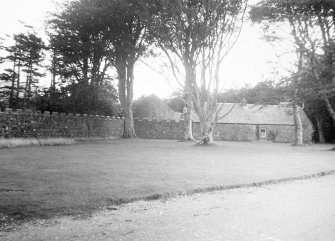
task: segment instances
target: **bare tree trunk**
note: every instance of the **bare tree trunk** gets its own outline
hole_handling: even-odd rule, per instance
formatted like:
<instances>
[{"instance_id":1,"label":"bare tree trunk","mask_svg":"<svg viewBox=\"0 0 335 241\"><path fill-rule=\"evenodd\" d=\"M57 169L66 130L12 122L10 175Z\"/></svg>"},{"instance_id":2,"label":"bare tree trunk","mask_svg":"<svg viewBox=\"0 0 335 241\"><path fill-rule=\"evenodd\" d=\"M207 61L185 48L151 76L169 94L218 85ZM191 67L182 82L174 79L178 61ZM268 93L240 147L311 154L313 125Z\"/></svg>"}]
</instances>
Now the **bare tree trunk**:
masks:
<instances>
[{"instance_id":1,"label":"bare tree trunk","mask_svg":"<svg viewBox=\"0 0 335 241\"><path fill-rule=\"evenodd\" d=\"M185 140L188 141L193 141L195 140L193 136L192 121L191 117L192 107L192 94L191 96L192 90L191 84L192 82L192 78L194 77L192 73L192 69L190 67L186 67L186 71L185 88L186 100L186 104L187 112L186 110L185 131Z\"/></svg>"},{"instance_id":2,"label":"bare tree trunk","mask_svg":"<svg viewBox=\"0 0 335 241\"><path fill-rule=\"evenodd\" d=\"M88 58L86 57L83 62L83 81L84 85L86 85L87 86L89 81L88 80L88 70L89 72Z\"/></svg>"},{"instance_id":3,"label":"bare tree trunk","mask_svg":"<svg viewBox=\"0 0 335 241\"><path fill-rule=\"evenodd\" d=\"M9 107L12 108L13 108L14 102L14 91L15 85L16 71L15 73L16 65L16 59L14 59L12 76L12 80L10 93L9 102Z\"/></svg>"},{"instance_id":4,"label":"bare tree trunk","mask_svg":"<svg viewBox=\"0 0 335 241\"><path fill-rule=\"evenodd\" d=\"M29 77L28 85L27 96L27 106L28 110L30 108L31 96L32 79L33 78L32 73L33 69L32 67L32 63L30 63L29 68L30 68Z\"/></svg>"},{"instance_id":5,"label":"bare tree trunk","mask_svg":"<svg viewBox=\"0 0 335 241\"><path fill-rule=\"evenodd\" d=\"M200 121L200 124L202 136L202 140L199 142L202 144L212 144L214 143L213 134L213 126L212 128L211 122L207 121Z\"/></svg>"},{"instance_id":6,"label":"bare tree trunk","mask_svg":"<svg viewBox=\"0 0 335 241\"><path fill-rule=\"evenodd\" d=\"M333 121L333 124L335 128L335 113L330 103L329 98L325 97L322 99L324 99L326 106L327 110Z\"/></svg>"},{"instance_id":7,"label":"bare tree trunk","mask_svg":"<svg viewBox=\"0 0 335 241\"><path fill-rule=\"evenodd\" d=\"M24 91L23 101L22 105L22 109L26 109L27 107L26 102L27 104L27 93L28 89L29 77L28 72L26 76L26 81Z\"/></svg>"},{"instance_id":8,"label":"bare tree trunk","mask_svg":"<svg viewBox=\"0 0 335 241\"><path fill-rule=\"evenodd\" d=\"M192 110L192 101L190 97L191 96L187 96L187 104L185 116L185 135L184 139L187 141L193 141L194 139L193 135L192 122L191 114Z\"/></svg>"},{"instance_id":9,"label":"bare tree trunk","mask_svg":"<svg viewBox=\"0 0 335 241\"><path fill-rule=\"evenodd\" d=\"M302 146L303 144L303 130L301 118L299 113L298 106L294 100L292 104L293 106L293 114L294 118L295 132L295 139L293 145L298 146Z\"/></svg>"},{"instance_id":10,"label":"bare tree trunk","mask_svg":"<svg viewBox=\"0 0 335 241\"><path fill-rule=\"evenodd\" d=\"M54 48L53 50L52 67L51 73L52 75L51 79L50 100L51 108L52 112L54 110L55 100L56 82L56 74L57 76L56 69L56 54Z\"/></svg>"},{"instance_id":11,"label":"bare tree trunk","mask_svg":"<svg viewBox=\"0 0 335 241\"><path fill-rule=\"evenodd\" d=\"M323 120L320 116L317 115L315 118L317 126L318 131L319 143L325 143L325 139L324 132L322 124Z\"/></svg>"},{"instance_id":12,"label":"bare tree trunk","mask_svg":"<svg viewBox=\"0 0 335 241\"><path fill-rule=\"evenodd\" d=\"M119 81L118 84L119 93L119 97L124 117L124 131L122 137L125 138L135 138L137 137L135 131L134 125L132 105L133 105L133 84L134 76L133 74L134 64L130 63L126 63L119 61L121 62L117 64L117 69Z\"/></svg>"},{"instance_id":13,"label":"bare tree trunk","mask_svg":"<svg viewBox=\"0 0 335 241\"><path fill-rule=\"evenodd\" d=\"M16 84L16 99L17 103L19 99L20 87L20 76L21 72L20 74L21 70L21 61L19 58L18 67L17 79Z\"/></svg>"},{"instance_id":14,"label":"bare tree trunk","mask_svg":"<svg viewBox=\"0 0 335 241\"><path fill-rule=\"evenodd\" d=\"M126 113L124 119L124 130L123 137L126 138L135 138L137 137L135 131L134 126L133 113L131 107L128 106L125 112Z\"/></svg>"}]
</instances>

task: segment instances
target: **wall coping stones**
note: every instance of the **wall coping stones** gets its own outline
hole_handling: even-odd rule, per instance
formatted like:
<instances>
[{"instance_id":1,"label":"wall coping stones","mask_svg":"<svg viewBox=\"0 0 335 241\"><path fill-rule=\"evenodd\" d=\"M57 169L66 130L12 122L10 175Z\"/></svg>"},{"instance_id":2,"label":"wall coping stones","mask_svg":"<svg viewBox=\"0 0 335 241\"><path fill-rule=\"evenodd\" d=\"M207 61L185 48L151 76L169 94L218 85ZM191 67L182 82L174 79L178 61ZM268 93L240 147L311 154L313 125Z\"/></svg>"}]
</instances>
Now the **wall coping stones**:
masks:
<instances>
[{"instance_id":1,"label":"wall coping stones","mask_svg":"<svg viewBox=\"0 0 335 241\"><path fill-rule=\"evenodd\" d=\"M101 137L103 138L120 136L123 129L122 118L112 119L103 115L89 115L85 114L82 116L81 114L52 112L51 115L49 111L34 111L27 109L22 110L17 108L14 112L11 108L7 108L5 113L0 111L0 118L1 122L4 121L3 125L5 129L3 132L0 127L0 138L15 138L19 137L23 138L30 137L36 138L57 137ZM47 116L51 116L51 122ZM86 120L81 118L86 117Z\"/></svg>"}]
</instances>

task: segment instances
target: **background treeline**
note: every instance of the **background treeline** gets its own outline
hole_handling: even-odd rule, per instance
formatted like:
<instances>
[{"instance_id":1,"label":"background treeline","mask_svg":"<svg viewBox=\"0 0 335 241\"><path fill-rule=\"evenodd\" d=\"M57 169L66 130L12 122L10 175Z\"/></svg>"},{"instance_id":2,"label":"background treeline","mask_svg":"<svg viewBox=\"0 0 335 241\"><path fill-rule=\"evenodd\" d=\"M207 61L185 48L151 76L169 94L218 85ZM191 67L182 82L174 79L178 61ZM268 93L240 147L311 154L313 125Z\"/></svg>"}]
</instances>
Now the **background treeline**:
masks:
<instances>
[{"instance_id":1,"label":"background treeline","mask_svg":"<svg viewBox=\"0 0 335 241\"><path fill-rule=\"evenodd\" d=\"M216 22L217 18L205 18L213 21L203 22L203 18L199 18L199 8L204 10L200 14L206 15L209 7L217 6L217 1L192 1L176 0L172 1L120 0L77 0L64 4L60 12L51 14L47 22L47 37L45 41L31 27L27 32L8 37L11 41L0 41L0 107L21 108L28 108L51 111L109 115L121 115L125 117L125 137L135 136L133 125L133 109L137 109L141 99L133 106L134 65L139 59L145 57L155 58L155 49L160 48L168 54L177 54L182 62L194 57L194 61L184 63L185 71L184 90L166 101L177 111L181 111L187 102L188 110L192 99L197 106L198 113L203 113L204 124L210 124L211 115L205 115L204 103L210 101L214 114L217 102L239 102L243 99L256 104L276 104L281 101L290 101L296 111L299 105L304 108L314 125L317 142L334 141L335 113L335 2L330 0L265 0L248 10L250 20L263 26L265 39L277 45L286 40L276 30L283 27L290 30L286 37L294 48L297 57L291 75L282 79L280 83L263 82L253 87L229 90L219 94L220 75L216 74L216 89L206 87L207 76L213 76L205 71L202 75L194 75L201 66L207 66L204 61L208 60L214 63L211 54L202 60L194 56L205 56L208 45L206 41L217 38L222 32L211 28L220 25L225 30L225 22ZM233 16L242 11L245 1L225 1L227 5L214 8L213 12L224 18L228 12ZM298 115L294 115L296 133L301 133L301 122ZM244 11L241 18L234 18L237 25L244 21ZM182 58L178 51L174 53L177 47L181 47ZM207 33L198 29L208 29ZM204 77L197 81L196 76ZM198 87L199 81L204 85ZM180 20L187 21L180 24ZM170 61L174 68L174 61ZM191 43L196 43L194 48Z\"/></svg>"},{"instance_id":2,"label":"background treeline","mask_svg":"<svg viewBox=\"0 0 335 241\"><path fill-rule=\"evenodd\" d=\"M113 79L107 75L102 76L94 73L94 69L101 67L99 66L87 67L86 71L80 70L82 58L78 57L85 48L77 41L71 41L66 38L62 39L50 35L51 39L47 46L36 33L21 33L13 36L12 43L8 46L2 46L3 57L1 59L3 70L0 74L0 103L2 108L7 107L17 109L24 109L28 108L44 111L50 111L112 115L116 115L118 111L117 91L113 84ZM88 49L88 55L93 53Z\"/></svg>"},{"instance_id":3,"label":"background treeline","mask_svg":"<svg viewBox=\"0 0 335 241\"><path fill-rule=\"evenodd\" d=\"M12 38L12 43L7 46L1 46L2 54L1 58L0 75L0 104L2 108L7 107L17 109L35 109L43 111L49 111L112 115L117 115L119 107L117 93L112 77L102 71L102 62L101 57L92 56L98 51L99 43L87 43L83 44L70 33L66 36L58 34L49 34L49 42L47 45L35 32L15 34Z\"/></svg>"}]
</instances>

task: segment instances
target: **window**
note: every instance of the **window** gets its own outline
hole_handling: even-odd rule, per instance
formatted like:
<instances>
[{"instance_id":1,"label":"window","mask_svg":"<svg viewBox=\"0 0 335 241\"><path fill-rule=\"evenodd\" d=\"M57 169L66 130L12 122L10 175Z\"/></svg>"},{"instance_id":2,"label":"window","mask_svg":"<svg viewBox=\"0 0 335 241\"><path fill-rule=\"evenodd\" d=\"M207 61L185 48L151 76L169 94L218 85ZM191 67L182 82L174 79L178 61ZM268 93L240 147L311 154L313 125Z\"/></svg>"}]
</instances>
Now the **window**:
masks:
<instances>
[{"instance_id":1,"label":"window","mask_svg":"<svg viewBox=\"0 0 335 241\"><path fill-rule=\"evenodd\" d=\"M267 137L266 128L261 128L260 131L260 138L265 139Z\"/></svg>"}]
</instances>

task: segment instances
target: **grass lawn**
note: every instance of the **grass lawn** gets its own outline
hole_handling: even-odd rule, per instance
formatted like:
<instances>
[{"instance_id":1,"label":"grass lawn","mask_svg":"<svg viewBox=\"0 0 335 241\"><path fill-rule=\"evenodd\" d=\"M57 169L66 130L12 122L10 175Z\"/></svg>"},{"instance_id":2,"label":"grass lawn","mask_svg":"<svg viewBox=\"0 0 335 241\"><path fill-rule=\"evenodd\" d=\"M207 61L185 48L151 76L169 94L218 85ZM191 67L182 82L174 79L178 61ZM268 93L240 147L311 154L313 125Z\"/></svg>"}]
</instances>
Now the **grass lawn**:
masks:
<instances>
[{"instance_id":1,"label":"grass lawn","mask_svg":"<svg viewBox=\"0 0 335 241\"><path fill-rule=\"evenodd\" d=\"M329 145L316 145L299 148L294 148L287 144L232 142L219 142L214 146L202 147L190 143L162 140L101 140L97 141L81 142L71 146L64 146L26 147L0 150L0 226L2 216L6 215L15 219L36 218L34 217L46 218L60 215L83 214L88 213L100 207L138 198L148 197L155 198L161 194L181 192L212 187L251 183L277 179L301 176L335 169L335 152L328 150L333 147Z\"/></svg>"}]
</instances>

